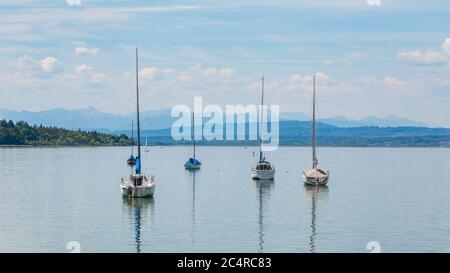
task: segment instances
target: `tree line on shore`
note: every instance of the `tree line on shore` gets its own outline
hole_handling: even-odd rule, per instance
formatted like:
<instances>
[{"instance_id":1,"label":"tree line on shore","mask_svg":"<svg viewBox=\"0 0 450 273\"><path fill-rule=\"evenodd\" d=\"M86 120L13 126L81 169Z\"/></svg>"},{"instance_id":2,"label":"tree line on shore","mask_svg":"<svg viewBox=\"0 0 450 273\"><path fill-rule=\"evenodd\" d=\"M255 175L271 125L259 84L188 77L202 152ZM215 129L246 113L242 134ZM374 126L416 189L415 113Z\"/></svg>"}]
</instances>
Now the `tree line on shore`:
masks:
<instances>
[{"instance_id":1,"label":"tree line on shore","mask_svg":"<svg viewBox=\"0 0 450 273\"><path fill-rule=\"evenodd\" d=\"M94 131L71 130L54 127L47 127L40 125L29 125L27 122L19 121L15 123L12 121L0 120L0 145L27 145L40 146L44 145L69 146L123 146L131 144L131 139L124 134L116 135L101 133Z\"/></svg>"}]
</instances>

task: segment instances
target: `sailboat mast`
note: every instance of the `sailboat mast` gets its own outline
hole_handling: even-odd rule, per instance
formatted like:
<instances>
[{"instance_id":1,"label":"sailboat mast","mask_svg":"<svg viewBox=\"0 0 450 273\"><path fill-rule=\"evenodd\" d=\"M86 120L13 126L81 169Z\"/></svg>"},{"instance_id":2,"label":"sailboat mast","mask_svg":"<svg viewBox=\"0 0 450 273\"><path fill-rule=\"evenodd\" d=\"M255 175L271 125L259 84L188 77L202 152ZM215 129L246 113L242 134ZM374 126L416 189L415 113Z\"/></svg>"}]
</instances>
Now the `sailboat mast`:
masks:
<instances>
[{"instance_id":1,"label":"sailboat mast","mask_svg":"<svg viewBox=\"0 0 450 273\"><path fill-rule=\"evenodd\" d=\"M196 156L196 150L195 133L195 122L194 124L195 117L195 113L193 110L192 117L192 131L193 147L193 158L197 157Z\"/></svg>"},{"instance_id":2,"label":"sailboat mast","mask_svg":"<svg viewBox=\"0 0 450 273\"><path fill-rule=\"evenodd\" d=\"M140 118L139 99L139 80L138 73L139 69L138 64L138 49L136 46L136 85L137 107L137 134L138 140L137 138L138 148L138 154L139 162L141 159L141 141L140 136L141 138L140 131Z\"/></svg>"},{"instance_id":3,"label":"sailboat mast","mask_svg":"<svg viewBox=\"0 0 450 273\"><path fill-rule=\"evenodd\" d=\"M131 155L133 155L134 151L134 122L132 119L132 129L131 127L132 131L131 146Z\"/></svg>"},{"instance_id":4,"label":"sailboat mast","mask_svg":"<svg viewBox=\"0 0 450 273\"><path fill-rule=\"evenodd\" d=\"M316 150L316 114L315 103L316 97L315 90L316 76L314 73L313 80L313 112L312 131L312 162L313 168L314 170L317 166L318 162L317 163Z\"/></svg>"},{"instance_id":5,"label":"sailboat mast","mask_svg":"<svg viewBox=\"0 0 450 273\"><path fill-rule=\"evenodd\" d=\"M263 160L262 146L263 142L262 133L263 113L264 97L264 74L262 77L262 92L261 99L260 116L260 122L259 126L260 136L260 160L258 161L262 162Z\"/></svg>"}]
</instances>

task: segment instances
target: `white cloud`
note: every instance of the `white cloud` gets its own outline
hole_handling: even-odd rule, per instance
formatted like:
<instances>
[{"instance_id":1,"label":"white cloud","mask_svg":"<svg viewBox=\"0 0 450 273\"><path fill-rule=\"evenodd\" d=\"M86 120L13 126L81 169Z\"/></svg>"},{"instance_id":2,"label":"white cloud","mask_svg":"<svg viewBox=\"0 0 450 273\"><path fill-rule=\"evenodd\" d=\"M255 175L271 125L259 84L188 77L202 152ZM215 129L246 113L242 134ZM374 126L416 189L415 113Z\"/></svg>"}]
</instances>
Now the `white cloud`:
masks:
<instances>
[{"instance_id":1,"label":"white cloud","mask_svg":"<svg viewBox=\"0 0 450 273\"><path fill-rule=\"evenodd\" d=\"M444 54L450 57L450 38L446 38L442 45L441 46L442 50Z\"/></svg>"},{"instance_id":2,"label":"white cloud","mask_svg":"<svg viewBox=\"0 0 450 273\"><path fill-rule=\"evenodd\" d=\"M295 92L299 91L304 92L309 92L312 90L314 74L307 75L303 76L297 73L292 75L291 76L289 81L290 82L286 84L285 88L280 88L283 90L289 92ZM340 91L344 90L344 84L335 81L327 74L323 72L315 72L316 80L316 84L321 86L321 90L324 91L331 92Z\"/></svg>"},{"instance_id":3,"label":"white cloud","mask_svg":"<svg viewBox=\"0 0 450 273\"><path fill-rule=\"evenodd\" d=\"M234 74L234 70L230 68L224 68L220 69L219 73L222 77L227 78L229 78L233 76Z\"/></svg>"},{"instance_id":4,"label":"white cloud","mask_svg":"<svg viewBox=\"0 0 450 273\"><path fill-rule=\"evenodd\" d=\"M40 69L40 65L39 62L28 55L23 55L25 56L20 57L18 62L18 66L19 70L24 71L31 71L38 70Z\"/></svg>"},{"instance_id":5,"label":"white cloud","mask_svg":"<svg viewBox=\"0 0 450 273\"><path fill-rule=\"evenodd\" d=\"M154 67L151 67L143 68L139 73L141 79L147 80L151 80L153 79L159 74L160 70L158 67L152 66Z\"/></svg>"},{"instance_id":6,"label":"white cloud","mask_svg":"<svg viewBox=\"0 0 450 273\"><path fill-rule=\"evenodd\" d=\"M392 76L387 75L383 78L367 77L362 77L354 79L352 84L355 90L358 90L358 92L370 92L370 90L377 93L386 95L391 96L395 93L396 94L410 94L416 92L421 88L422 84L413 84L409 81L404 81ZM373 92L372 96L377 96Z\"/></svg>"},{"instance_id":7,"label":"white cloud","mask_svg":"<svg viewBox=\"0 0 450 273\"><path fill-rule=\"evenodd\" d=\"M405 87L406 85L406 83L396 78L390 76L386 76L383 80L383 82L387 87L392 88L398 88Z\"/></svg>"},{"instance_id":8,"label":"white cloud","mask_svg":"<svg viewBox=\"0 0 450 273\"><path fill-rule=\"evenodd\" d=\"M50 56L43 59L39 61L33 58L28 55L23 55L25 56L20 57L18 63L18 69L21 71L37 75L42 75L43 72L48 73L54 72L58 72L62 70L62 66L60 62L54 57Z\"/></svg>"},{"instance_id":9,"label":"white cloud","mask_svg":"<svg viewBox=\"0 0 450 273\"><path fill-rule=\"evenodd\" d=\"M80 6L82 3L82 1L80 0L66 0L66 3L70 6Z\"/></svg>"},{"instance_id":10,"label":"white cloud","mask_svg":"<svg viewBox=\"0 0 450 273\"><path fill-rule=\"evenodd\" d=\"M92 49L84 47L76 47L74 51L75 55L80 56L84 55L93 56L98 56L100 54L100 50L97 48L92 48Z\"/></svg>"},{"instance_id":11,"label":"white cloud","mask_svg":"<svg viewBox=\"0 0 450 273\"><path fill-rule=\"evenodd\" d=\"M398 78L391 76L385 76L385 77L381 79L377 79L373 77L366 77L356 78L353 83L359 86L365 86L363 87L369 86L379 88L384 88L393 89L402 88L407 86L407 83L398 79Z\"/></svg>"},{"instance_id":12,"label":"white cloud","mask_svg":"<svg viewBox=\"0 0 450 273\"><path fill-rule=\"evenodd\" d=\"M91 76L91 83L94 84L104 84L108 83L108 76L106 74L102 73L93 73Z\"/></svg>"},{"instance_id":13,"label":"white cloud","mask_svg":"<svg viewBox=\"0 0 450 273\"><path fill-rule=\"evenodd\" d=\"M429 50L425 52L417 51L415 51L401 52L397 54L397 58L401 61L417 65L432 65L443 64L447 63L448 59L448 58L441 53L436 51Z\"/></svg>"},{"instance_id":14,"label":"white cloud","mask_svg":"<svg viewBox=\"0 0 450 273\"><path fill-rule=\"evenodd\" d=\"M80 65L75 67L75 73L78 74L87 73L91 71L92 70L92 66L86 65L88 64L82 64Z\"/></svg>"},{"instance_id":15,"label":"white cloud","mask_svg":"<svg viewBox=\"0 0 450 273\"><path fill-rule=\"evenodd\" d=\"M321 72L317 72L316 75L316 80L329 80L330 78L330 76L325 73Z\"/></svg>"},{"instance_id":16,"label":"white cloud","mask_svg":"<svg viewBox=\"0 0 450 273\"><path fill-rule=\"evenodd\" d=\"M94 84L97 89L99 85L104 85L109 83L110 79L107 74L94 71L93 67L87 64L82 64L75 67L74 72L69 74L64 75L64 80L71 85L74 86L83 91L87 91L85 89L90 87Z\"/></svg>"},{"instance_id":17,"label":"white cloud","mask_svg":"<svg viewBox=\"0 0 450 273\"><path fill-rule=\"evenodd\" d=\"M45 72L56 72L60 70L61 66L60 66L61 64L56 58L52 57L47 57L40 61L40 64L42 68Z\"/></svg>"},{"instance_id":18,"label":"white cloud","mask_svg":"<svg viewBox=\"0 0 450 273\"><path fill-rule=\"evenodd\" d=\"M302 78L300 74L295 74L293 75L292 75L290 79L292 83L293 82L296 82L301 80Z\"/></svg>"},{"instance_id":19,"label":"white cloud","mask_svg":"<svg viewBox=\"0 0 450 273\"><path fill-rule=\"evenodd\" d=\"M381 4L381 0L366 0L367 4L370 6L380 6Z\"/></svg>"},{"instance_id":20,"label":"white cloud","mask_svg":"<svg viewBox=\"0 0 450 273\"><path fill-rule=\"evenodd\" d=\"M209 67L205 69L202 69L200 65L191 68L191 73L197 74L197 72L200 72L200 74L208 78L213 78L219 76L223 78L231 78L234 74L235 73L233 69L229 68L221 68Z\"/></svg>"},{"instance_id":21,"label":"white cloud","mask_svg":"<svg viewBox=\"0 0 450 273\"><path fill-rule=\"evenodd\" d=\"M173 75L177 72L173 69L171 68L166 68L162 70L163 75L168 76Z\"/></svg>"},{"instance_id":22,"label":"white cloud","mask_svg":"<svg viewBox=\"0 0 450 273\"><path fill-rule=\"evenodd\" d=\"M299 81L306 82L311 82L312 84L314 74L310 75L307 75L303 77L299 74L293 74L290 79L291 82L301 82ZM315 72L316 80L321 80L325 81L330 80L330 76L325 73L321 72L317 72L316 74Z\"/></svg>"},{"instance_id":23,"label":"white cloud","mask_svg":"<svg viewBox=\"0 0 450 273\"><path fill-rule=\"evenodd\" d=\"M269 83L265 85L265 89L268 91L272 91L275 92L279 91L282 87L281 83L278 81L269 81L271 82L267 82Z\"/></svg>"},{"instance_id":24,"label":"white cloud","mask_svg":"<svg viewBox=\"0 0 450 273\"><path fill-rule=\"evenodd\" d=\"M413 64L418 65L440 65L449 64L450 50L450 38L446 38L441 45L441 51L437 51L429 50L425 52L419 51L419 50L403 52L399 52L397 55L397 59L404 62Z\"/></svg>"},{"instance_id":25,"label":"white cloud","mask_svg":"<svg viewBox=\"0 0 450 273\"><path fill-rule=\"evenodd\" d=\"M203 70L203 74L207 77L212 77L217 76L219 72L218 71L217 69L213 67L210 67Z\"/></svg>"},{"instance_id":26,"label":"white cloud","mask_svg":"<svg viewBox=\"0 0 450 273\"><path fill-rule=\"evenodd\" d=\"M183 74L177 77L179 78L176 78L180 81L185 82L192 80L191 79L188 75Z\"/></svg>"},{"instance_id":27,"label":"white cloud","mask_svg":"<svg viewBox=\"0 0 450 273\"><path fill-rule=\"evenodd\" d=\"M36 89L40 89L46 87L48 83L48 79L36 77L27 73L19 72L17 72L10 76L7 76L6 79L9 82L19 87L29 88Z\"/></svg>"},{"instance_id":28,"label":"white cloud","mask_svg":"<svg viewBox=\"0 0 450 273\"><path fill-rule=\"evenodd\" d=\"M92 66L86 65L88 64L82 64L80 65L75 68L75 72L76 74L89 73L91 70L92 72Z\"/></svg>"}]
</instances>

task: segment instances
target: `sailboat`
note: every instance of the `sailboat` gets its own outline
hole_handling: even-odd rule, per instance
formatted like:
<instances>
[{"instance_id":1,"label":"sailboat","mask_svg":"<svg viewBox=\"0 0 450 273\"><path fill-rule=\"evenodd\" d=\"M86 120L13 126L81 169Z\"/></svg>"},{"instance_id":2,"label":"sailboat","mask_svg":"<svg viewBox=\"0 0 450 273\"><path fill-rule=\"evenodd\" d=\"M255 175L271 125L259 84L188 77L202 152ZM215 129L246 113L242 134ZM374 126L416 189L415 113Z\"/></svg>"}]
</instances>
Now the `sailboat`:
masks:
<instances>
[{"instance_id":1,"label":"sailboat","mask_svg":"<svg viewBox=\"0 0 450 273\"><path fill-rule=\"evenodd\" d=\"M304 182L305 184L310 185L318 186L325 185L328 183L329 176L329 172L318 168L318 163L316 151L316 122L315 99L316 99L315 88L316 77L314 73L313 82L313 108L312 131L312 169L308 170L304 170L303 174Z\"/></svg>"},{"instance_id":2,"label":"sailboat","mask_svg":"<svg viewBox=\"0 0 450 273\"><path fill-rule=\"evenodd\" d=\"M154 193L155 187L155 181L154 176L147 177L146 175L142 173L141 148L140 120L139 103L139 97L138 58L138 48L136 48L136 95L137 101L136 105L137 109L137 151L136 164L134 167L134 172L126 179L122 178L120 186L122 191L122 195L134 198L145 197L152 197Z\"/></svg>"},{"instance_id":3,"label":"sailboat","mask_svg":"<svg viewBox=\"0 0 450 273\"><path fill-rule=\"evenodd\" d=\"M184 166L186 170L196 170L200 169L202 163L197 159L196 158L196 146L194 132L195 128L194 123L194 111L192 114L192 131L193 149L193 157L190 158L185 162Z\"/></svg>"},{"instance_id":4,"label":"sailboat","mask_svg":"<svg viewBox=\"0 0 450 273\"><path fill-rule=\"evenodd\" d=\"M264 92L264 75L262 78L262 88L261 105L260 109L259 138L260 139L259 144L260 144L259 161L256 166L252 167L251 174L253 179L262 180L270 180L274 179L275 171L275 166L273 166L270 162L266 161L264 154L263 156L262 147L263 143L262 126L263 120Z\"/></svg>"},{"instance_id":5,"label":"sailboat","mask_svg":"<svg viewBox=\"0 0 450 273\"><path fill-rule=\"evenodd\" d=\"M149 152L148 139L148 137L146 137L146 139L145 150L144 150L147 154Z\"/></svg>"}]
</instances>

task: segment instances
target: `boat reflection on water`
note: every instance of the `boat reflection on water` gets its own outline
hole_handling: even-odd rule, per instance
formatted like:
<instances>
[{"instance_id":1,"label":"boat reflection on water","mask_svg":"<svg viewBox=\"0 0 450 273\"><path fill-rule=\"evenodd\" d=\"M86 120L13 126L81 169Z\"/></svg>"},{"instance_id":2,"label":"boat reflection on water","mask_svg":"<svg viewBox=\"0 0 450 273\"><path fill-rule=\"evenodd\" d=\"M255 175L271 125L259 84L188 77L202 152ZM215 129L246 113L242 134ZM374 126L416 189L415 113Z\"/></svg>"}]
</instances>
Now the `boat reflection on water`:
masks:
<instances>
[{"instance_id":1,"label":"boat reflection on water","mask_svg":"<svg viewBox=\"0 0 450 273\"><path fill-rule=\"evenodd\" d=\"M195 225L196 221L195 214L196 204L195 206L196 198L196 173L200 171L198 170L190 170L190 173L189 171L192 181L192 232L191 236L192 244L196 243L195 242L194 236L195 232Z\"/></svg>"},{"instance_id":2,"label":"boat reflection on water","mask_svg":"<svg viewBox=\"0 0 450 273\"><path fill-rule=\"evenodd\" d=\"M305 192L311 197L311 223L310 225L311 229L311 233L309 237L309 247L311 253L315 253L317 246L317 242L316 244L318 229L317 223L318 203L319 203L328 199L328 186L324 185L325 186L318 186L304 185Z\"/></svg>"},{"instance_id":3,"label":"boat reflection on water","mask_svg":"<svg viewBox=\"0 0 450 273\"><path fill-rule=\"evenodd\" d=\"M150 212L150 218L152 221L154 214L154 198L130 198L123 195L122 202L124 210L128 215L134 217L134 232L135 230L134 239L134 243L136 248L136 252L140 253L142 249L142 241L141 237L142 225L142 215L146 219L148 219L148 212Z\"/></svg>"},{"instance_id":4,"label":"boat reflection on water","mask_svg":"<svg viewBox=\"0 0 450 273\"><path fill-rule=\"evenodd\" d=\"M258 252L263 252L264 248L264 237L265 233L264 220L264 212L267 211L267 203L270 197L272 191L274 187L274 180L256 180L255 185L257 190L258 212L258 239L259 245Z\"/></svg>"}]
</instances>

